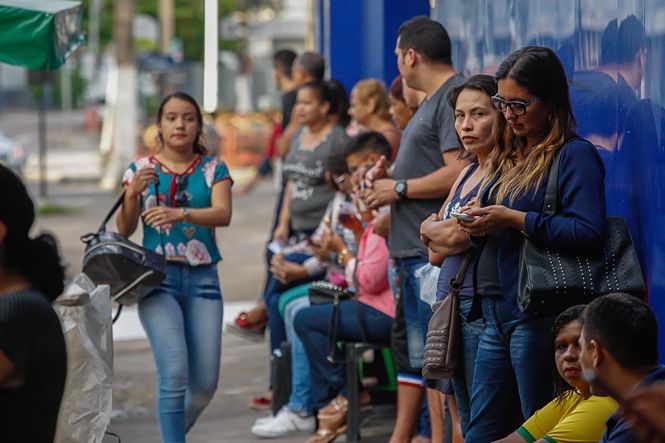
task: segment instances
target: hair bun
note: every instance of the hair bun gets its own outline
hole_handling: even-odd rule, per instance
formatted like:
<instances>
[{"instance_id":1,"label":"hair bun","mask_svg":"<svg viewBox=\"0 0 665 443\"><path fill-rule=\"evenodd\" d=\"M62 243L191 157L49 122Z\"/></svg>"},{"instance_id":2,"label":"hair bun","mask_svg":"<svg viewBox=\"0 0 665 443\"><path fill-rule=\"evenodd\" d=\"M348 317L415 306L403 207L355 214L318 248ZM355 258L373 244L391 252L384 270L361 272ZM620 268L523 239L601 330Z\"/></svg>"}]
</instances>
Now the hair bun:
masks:
<instances>
[{"instance_id":1,"label":"hair bun","mask_svg":"<svg viewBox=\"0 0 665 443\"><path fill-rule=\"evenodd\" d=\"M6 251L14 256L5 260L7 266L14 269L29 281L34 287L45 295L51 301L55 300L63 291L65 274L55 237L50 234L44 233L33 239L29 239L22 245L16 245L13 251Z\"/></svg>"}]
</instances>

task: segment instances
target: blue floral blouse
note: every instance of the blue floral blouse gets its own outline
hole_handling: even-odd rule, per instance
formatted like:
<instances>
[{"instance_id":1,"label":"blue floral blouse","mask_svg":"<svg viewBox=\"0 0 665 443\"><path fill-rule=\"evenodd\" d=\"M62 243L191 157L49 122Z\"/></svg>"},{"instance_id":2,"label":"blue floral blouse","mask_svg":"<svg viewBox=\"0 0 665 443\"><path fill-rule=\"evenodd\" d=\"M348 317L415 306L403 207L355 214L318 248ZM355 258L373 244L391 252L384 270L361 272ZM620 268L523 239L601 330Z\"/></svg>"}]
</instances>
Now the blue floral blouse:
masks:
<instances>
[{"instance_id":1,"label":"blue floral blouse","mask_svg":"<svg viewBox=\"0 0 665 443\"><path fill-rule=\"evenodd\" d=\"M154 157L154 156L140 158L131 163L124 175L122 183L124 187L130 183L138 170L148 167L157 169L159 183L155 186L150 186L143 192L141 202L141 212L157 205L156 189L158 194L159 205L174 207L206 208L211 206L211 195L213 185L223 180L231 180L228 168L223 162L214 157L199 155L183 174L176 174ZM143 241L144 247L166 256L168 260L183 262L193 266L215 263L221 259L215 236L215 229L184 222L179 222L156 229L143 223Z\"/></svg>"}]
</instances>

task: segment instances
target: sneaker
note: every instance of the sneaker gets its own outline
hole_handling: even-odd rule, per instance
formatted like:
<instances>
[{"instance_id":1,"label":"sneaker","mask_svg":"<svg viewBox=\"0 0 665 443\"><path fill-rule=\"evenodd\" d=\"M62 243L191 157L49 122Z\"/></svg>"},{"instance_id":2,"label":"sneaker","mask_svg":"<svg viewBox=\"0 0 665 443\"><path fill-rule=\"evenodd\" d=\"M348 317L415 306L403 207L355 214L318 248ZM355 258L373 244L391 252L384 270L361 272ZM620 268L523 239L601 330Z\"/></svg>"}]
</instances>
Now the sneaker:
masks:
<instances>
[{"instance_id":1,"label":"sneaker","mask_svg":"<svg viewBox=\"0 0 665 443\"><path fill-rule=\"evenodd\" d=\"M262 424L267 423L274 419L276 417L273 415L268 415L270 416L261 417L255 420L254 425L255 426L261 425Z\"/></svg>"},{"instance_id":2,"label":"sneaker","mask_svg":"<svg viewBox=\"0 0 665 443\"><path fill-rule=\"evenodd\" d=\"M225 330L238 336L256 342L263 342L266 328L267 322L263 322L259 324L250 323L247 318L247 314L243 312L238 315L238 317L231 323L227 323Z\"/></svg>"},{"instance_id":3,"label":"sneaker","mask_svg":"<svg viewBox=\"0 0 665 443\"><path fill-rule=\"evenodd\" d=\"M315 429L316 424L314 415L304 417L289 410L288 407L283 407L274 418L266 422L256 424L251 428L251 432L255 435L265 438L274 438L291 435L295 433L304 432L312 433Z\"/></svg>"}]
</instances>

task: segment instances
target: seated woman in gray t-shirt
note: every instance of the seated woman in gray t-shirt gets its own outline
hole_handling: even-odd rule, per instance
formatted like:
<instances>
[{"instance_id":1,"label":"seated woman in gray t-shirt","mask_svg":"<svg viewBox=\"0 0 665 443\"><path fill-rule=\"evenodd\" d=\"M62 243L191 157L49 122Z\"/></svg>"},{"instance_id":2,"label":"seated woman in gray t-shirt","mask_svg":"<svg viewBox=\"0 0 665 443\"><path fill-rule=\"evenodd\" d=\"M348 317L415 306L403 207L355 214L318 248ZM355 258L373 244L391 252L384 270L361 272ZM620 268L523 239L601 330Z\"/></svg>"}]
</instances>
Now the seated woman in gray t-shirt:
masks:
<instances>
[{"instance_id":1,"label":"seated woman in gray t-shirt","mask_svg":"<svg viewBox=\"0 0 665 443\"><path fill-rule=\"evenodd\" d=\"M314 82L303 85L298 91L294 116L303 127L294 138L282 169L287 179L284 196L284 204L281 211L277 228L272 239L284 242L288 241L289 226L299 240L314 231L334 194L325 181L325 161L335 149L346 143L347 137L342 127L333 123L328 117L334 112L335 102L328 87L324 83Z\"/></svg>"}]
</instances>

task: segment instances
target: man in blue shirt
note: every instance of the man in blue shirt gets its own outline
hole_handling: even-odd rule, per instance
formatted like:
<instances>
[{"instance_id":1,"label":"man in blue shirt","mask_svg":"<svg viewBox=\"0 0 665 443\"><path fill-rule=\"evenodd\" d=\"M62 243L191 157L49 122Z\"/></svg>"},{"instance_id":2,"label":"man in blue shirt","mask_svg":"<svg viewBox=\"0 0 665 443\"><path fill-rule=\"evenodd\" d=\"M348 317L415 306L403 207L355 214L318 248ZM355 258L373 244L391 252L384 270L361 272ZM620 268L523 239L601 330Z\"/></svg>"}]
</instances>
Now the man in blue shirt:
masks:
<instances>
[{"instance_id":1,"label":"man in blue shirt","mask_svg":"<svg viewBox=\"0 0 665 443\"><path fill-rule=\"evenodd\" d=\"M635 297L625 294L610 294L597 299L588 305L583 316L584 324L580 341L581 347L581 363L586 375L595 375L591 385L592 395L611 396L620 403L627 394L638 386L642 387L665 380L665 367L658 365L657 337L658 331L656 318L649 306ZM641 441L624 417L615 412L606 422L606 430L601 441L603 443L636 443Z\"/></svg>"}]
</instances>

